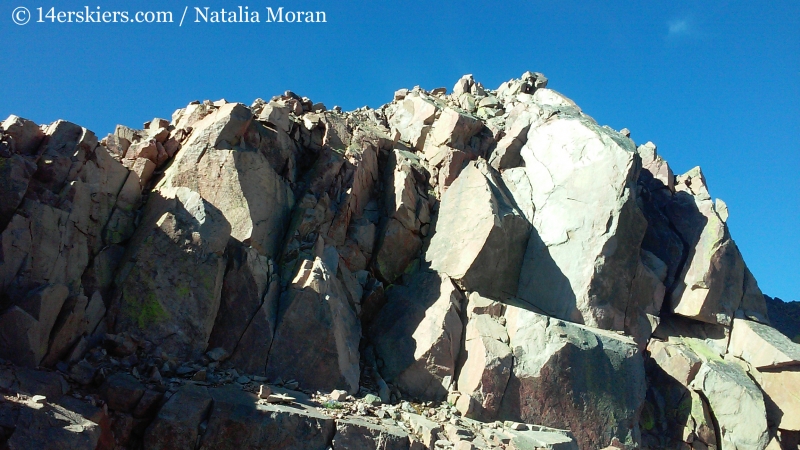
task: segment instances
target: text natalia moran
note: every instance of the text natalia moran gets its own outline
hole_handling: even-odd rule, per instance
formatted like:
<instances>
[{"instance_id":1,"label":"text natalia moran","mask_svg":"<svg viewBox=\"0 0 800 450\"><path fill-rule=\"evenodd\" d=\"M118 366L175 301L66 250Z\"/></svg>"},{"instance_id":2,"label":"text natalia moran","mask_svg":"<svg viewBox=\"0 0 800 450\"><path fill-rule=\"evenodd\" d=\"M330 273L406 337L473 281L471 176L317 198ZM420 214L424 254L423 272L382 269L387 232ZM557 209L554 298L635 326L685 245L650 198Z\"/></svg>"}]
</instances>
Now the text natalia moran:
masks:
<instances>
[{"instance_id":1,"label":"text natalia moran","mask_svg":"<svg viewBox=\"0 0 800 450\"><path fill-rule=\"evenodd\" d=\"M194 7L195 19L194 21L200 23L204 22L211 23L257 23L261 22L270 23L327 23L326 11L305 11L287 10L282 6L277 8L267 7L263 10L252 10L247 6L239 6L232 9L215 9L208 7Z\"/></svg>"}]
</instances>

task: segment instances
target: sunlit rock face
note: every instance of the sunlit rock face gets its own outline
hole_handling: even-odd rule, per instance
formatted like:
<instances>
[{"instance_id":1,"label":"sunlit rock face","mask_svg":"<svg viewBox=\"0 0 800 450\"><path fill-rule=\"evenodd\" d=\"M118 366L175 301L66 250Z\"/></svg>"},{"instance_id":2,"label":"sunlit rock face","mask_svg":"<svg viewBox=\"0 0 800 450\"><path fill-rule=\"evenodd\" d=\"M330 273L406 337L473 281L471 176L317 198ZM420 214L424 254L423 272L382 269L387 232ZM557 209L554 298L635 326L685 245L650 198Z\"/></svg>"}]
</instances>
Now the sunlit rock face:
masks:
<instances>
[{"instance_id":1,"label":"sunlit rock face","mask_svg":"<svg viewBox=\"0 0 800 450\"><path fill-rule=\"evenodd\" d=\"M730 234L726 202L713 198L700 168L676 176L653 142L634 143L629 132L600 125L538 73L528 72L492 90L467 74L451 89L401 89L382 107L344 112L290 92L247 105L223 101L192 102L168 119L155 118L137 129L121 125L100 141L91 131L63 120L45 126L11 115L0 128L0 448L151 449L185 448L384 449L516 449L641 448L746 449L787 448L800 437L800 405L790 393L800 390L800 347L770 326L764 297Z\"/></svg>"}]
</instances>

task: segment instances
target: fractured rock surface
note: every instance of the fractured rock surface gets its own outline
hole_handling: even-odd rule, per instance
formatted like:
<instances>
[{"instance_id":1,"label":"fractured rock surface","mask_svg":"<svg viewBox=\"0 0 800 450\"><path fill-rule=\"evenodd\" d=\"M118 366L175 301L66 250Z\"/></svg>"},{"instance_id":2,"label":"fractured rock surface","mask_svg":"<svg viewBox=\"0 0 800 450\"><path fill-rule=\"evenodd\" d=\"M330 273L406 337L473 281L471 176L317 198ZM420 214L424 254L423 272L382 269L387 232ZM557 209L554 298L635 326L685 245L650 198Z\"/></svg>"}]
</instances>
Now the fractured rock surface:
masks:
<instances>
[{"instance_id":1,"label":"fractured rock surface","mask_svg":"<svg viewBox=\"0 0 800 450\"><path fill-rule=\"evenodd\" d=\"M138 129L121 125L100 141L91 131L63 120L43 126L13 115L0 124L0 421L0 448L152 449L183 448L551 449L614 448L771 449L796 445L800 431L800 349L771 327L763 294L730 234L726 202L713 198L699 167L677 177L653 143L635 144L629 131L601 126L534 71L490 89L466 74L451 89L399 89L387 105L344 112L290 92L247 105L222 101L193 102L166 119L154 118Z\"/></svg>"}]
</instances>

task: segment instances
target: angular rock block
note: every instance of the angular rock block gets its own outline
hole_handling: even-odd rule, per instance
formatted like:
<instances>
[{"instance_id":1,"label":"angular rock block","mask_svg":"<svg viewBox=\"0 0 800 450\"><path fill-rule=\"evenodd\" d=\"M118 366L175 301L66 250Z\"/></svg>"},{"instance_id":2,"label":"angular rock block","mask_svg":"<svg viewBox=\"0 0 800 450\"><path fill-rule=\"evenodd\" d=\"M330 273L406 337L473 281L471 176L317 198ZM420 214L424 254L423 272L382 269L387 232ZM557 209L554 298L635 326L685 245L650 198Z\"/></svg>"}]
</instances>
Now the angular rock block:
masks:
<instances>
[{"instance_id":1,"label":"angular rock block","mask_svg":"<svg viewBox=\"0 0 800 450\"><path fill-rule=\"evenodd\" d=\"M212 403L212 398L207 388L188 384L178 390L161 408L153 422L149 425L144 434L144 447L153 450L186 449L196 447L200 424L205 418Z\"/></svg>"},{"instance_id":2,"label":"angular rock block","mask_svg":"<svg viewBox=\"0 0 800 450\"><path fill-rule=\"evenodd\" d=\"M274 274L274 264L252 247L245 247L232 238L227 247L228 261L222 287L220 306L212 332L209 338L209 348L221 348L234 358L236 367L251 374L263 374L269 349L274 335L279 291L277 278ZM246 333L252 328L251 333ZM248 339L243 339L248 334Z\"/></svg>"},{"instance_id":3,"label":"angular rock block","mask_svg":"<svg viewBox=\"0 0 800 450\"><path fill-rule=\"evenodd\" d=\"M706 180L698 166L677 179L676 191L666 209L668 217L686 245L686 262L672 289L670 300L674 313L701 321L724 325L730 325L744 298L748 299L747 310L754 310L765 318L765 307L754 280L745 283L746 268L740 252L730 236L727 226L718 213L708 191Z\"/></svg>"},{"instance_id":4,"label":"angular rock block","mask_svg":"<svg viewBox=\"0 0 800 450\"><path fill-rule=\"evenodd\" d=\"M783 430L800 432L800 398L797 393L800 385L800 365L778 371L764 371L757 374L755 378L764 393L768 420L770 425L774 425Z\"/></svg>"},{"instance_id":5,"label":"angular rock block","mask_svg":"<svg viewBox=\"0 0 800 450\"><path fill-rule=\"evenodd\" d=\"M526 143L521 152L532 190L531 197L536 210L519 280L518 297L552 316L604 329L623 330L632 281L638 264L640 246L647 224L636 203L636 183L641 163L630 140L606 128L599 127L594 121L573 108L563 108L547 120L529 130Z\"/></svg>"},{"instance_id":6,"label":"angular rock block","mask_svg":"<svg viewBox=\"0 0 800 450\"><path fill-rule=\"evenodd\" d=\"M402 391L413 397L421 399L440 400L444 399L455 375L456 361L460 351L463 326L459 316L463 297L448 277L434 272L421 271L414 275L408 286L395 286L387 292L388 300L373 323L370 332L376 354L383 364L379 368L384 379L388 382L393 383Z\"/></svg>"},{"instance_id":7,"label":"angular rock block","mask_svg":"<svg viewBox=\"0 0 800 450\"><path fill-rule=\"evenodd\" d=\"M756 369L775 369L787 366L800 365L800 345L793 342L784 335L772 327L757 322L741 319L734 319L728 351L732 355L740 358L748 362Z\"/></svg>"},{"instance_id":8,"label":"angular rock block","mask_svg":"<svg viewBox=\"0 0 800 450\"><path fill-rule=\"evenodd\" d=\"M508 306L505 315L514 361L512 372L500 407L499 418L571 430L580 448L601 448L616 439L626 445L638 445L640 440L639 415L644 399L646 389L644 368L641 353L631 339L615 333L573 324L513 306Z\"/></svg>"},{"instance_id":9,"label":"angular rock block","mask_svg":"<svg viewBox=\"0 0 800 450\"><path fill-rule=\"evenodd\" d=\"M435 119L435 114L438 108L432 102L415 94L406 97L397 107L394 112L389 118L389 123L391 127L403 142L407 143L413 148L417 150L421 150L426 138Z\"/></svg>"},{"instance_id":10,"label":"angular rock block","mask_svg":"<svg viewBox=\"0 0 800 450\"><path fill-rule=\"evenodd\" d=\"M477 292L484 296L501 300L516 296L519 279L519 273L531 227L528 221L516 207L502 180L482 159L468 165L443 196L435 232L425 256L433 270L446 274L464 290Z\"/></svg>"},{"instance_id":11,"label":"angular rock block","mask_svg":"<svg viewBox=\"0 0 800 450\"><path fill-rule=\"evenodd\" d=\"M287 182L276 172L261 147L262 141L268 140L248 108L241 104L229 103L194 124L192 132L166 173L159 187L186 187L199 193L202 198L219 210L230 224L232 237L256 249L260 254L275 258L278 254L294 202L293 194Z\"/></svg>"},{"instance_id":12,"label":"angular rock block","mask_svg":"<svg viewBox=\"0 0 800 450\"><path fill-rule=\"evenodd\" d=\"M112 329L119 333L127 331L146 339L178 359L196 357L205 352L219 306L225 265L223 254L230 235L230 225L220 211L201 198L199 194L186 188L166 188L151 194L142 222L128 247L127 257L120 270L118 286L110 311Z\"/></svg>"},{"instance_id":13,"label":"angular rock block","mask_svg":"<svg viewBox=\"0 0 800 450\"><path fill-rule=\"evenodd\" d=\"M728 350L729 354L747 361L752 368L750 374L764 392L768 421L781 429L792 431L800 431L800 397L795 394L800 383L800 345L791 341L783 334L771 327L757 322L741 319L734 319Z\"/></svg>"},{"instance_id":14,"label":"angular rock block","mask_svg":"<svg viewBox=\"0 0 800 450\"><path fill-rule=\"evenodd\" d=\"M653 357L652 362L684 388L698 392L708 404L710 413L719 433L717 438L722 444L722 449L764 449L769 441L765 404L762 392L743 368L736 362L721 358L719 353L701 339L689 337L670 337L665 343L651 342L649 349ZM661 389L662 385L656 382L653 386L657 389Z\"/></svg>"},{"instance_id":15,"label":"angular rock block","mask_svg":"<svg viewBox=\"0 0 800 450\"><path fill-rule=\"evenodd\" d=\"M287 406L270 404L266 405L258 404L256 396L236 388L223 388L208 389L213 402L207 427L199 446L199 450L235 450L249 448L277 448L291 450L323 450L327 449L335 430L334 420L321 414L314 409L298 405Z\"/></svg>"},{"instance_id":16,"label":"angular rock block","mask_svg":"<svg viewBox=\"0 0 800 450\"><path fill-rule=\"evenodd\" d=\"M485 298L473 292L468 299L467 314L468 319L463 353L466 357L460 366L460 371L457 381L457 389L461 395L455 404L464 416L484 421L492 421L496 418L511 371L513 363L513 355L509 345L508 333L501 323L505 305Z\"/></svg>"},{"instance_id":17,"label":"angular rock block","mask_svg":"<svg viewBox=\"0 0 800 450\"><path fill-rule=\"evenodd\" d=\"M470 138L480 131L483 127L483 123L478 119L469 115L461 113L451 108L445 108L441 113L439 117L434 124L430 135L434 145L439 146L445 145L457 149L464 149L469 143Z\"/></svg>"},{"instance_id":18,"label":"angular rock block","mask_svg":"<svg viewBox=\"0 0 800 450\"><path fill-rule=\"evenodd\" d=\"M361 335L361 326L355 312L350 305L343 287L330 268L319 257L312 261L306 259L280 302L277 328L266 368L267 376L271 378L296 379L303 388L328 392L338 388L354 394L358 392L360 372L359 365L359 346Z\"/></svg>"},{"instance_id":19,"label":"angular rock block","mask_svg":"<svg viewBox=\"0 0 800 450\"><path fill-rule=\"evenodd\" d=\"M379 276L389 283L394 282L417 256L422 247L423 230L431 222L430 207L427 197L423 197L420 179L426 176L425 172L416 156L407 152L396 150L391 155L386 170L387 174L385 190L386 219L379 240L374 260L374 264Z\"/></svg>"},{"instance_id":20,"label":"angular rock block","mask_svg":"<svg viewBox=\"0 0 800 450\"><path fill-rule=\"evenodd\" d=\"M48 285L31 292L23 299L0 315L0 357L6 358L21 366L34 367L38 366L47 353L51 332L69 292L65 285Z\"/></svg>"},{"instance_id":21,"label":"angular rock block","mask_svg":"<svg viewBox=\"0 0 800 450\"><path fill-rule=\"evenodd\" d=\"M578 450L579 448L574 439L569 432L559 432L543 427L533 426L532 429L523 431L511 430L503 430L510 435L509 449L518 450L537 449L560 450Z\"/></svg>"},{"instance_id":22,"label":"angular rock block","mask_svg":"<svg viewBox=\"0 0 800 450\"><path fill-rule=\"evenodd\" d=\"M769 442L769 436L764 399L761 391L744 370L734 363L712 359L704 362L690 386L697 391L701 391L708 400L712 414L720 430L719 438L722 444L722 449L764 449Z\"/></svg>"}]
</instances>

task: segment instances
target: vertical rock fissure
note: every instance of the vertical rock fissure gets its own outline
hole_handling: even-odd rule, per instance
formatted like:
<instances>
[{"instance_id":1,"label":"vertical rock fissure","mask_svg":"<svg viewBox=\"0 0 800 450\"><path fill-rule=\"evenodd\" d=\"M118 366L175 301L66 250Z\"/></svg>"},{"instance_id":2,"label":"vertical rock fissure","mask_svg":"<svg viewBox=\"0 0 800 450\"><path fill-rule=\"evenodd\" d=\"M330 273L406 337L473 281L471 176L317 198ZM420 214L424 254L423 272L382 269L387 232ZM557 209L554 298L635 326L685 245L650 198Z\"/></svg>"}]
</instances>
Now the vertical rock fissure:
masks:
<instances>
[{"instance_id":1,"label":"vertical rock fissure","mask_svg":"<svg viewBox=\"0 0 800 450\"><path fill-rule=\"evenodd\" d=\"M462 297L459 314L461 321L462 329L460 343L460 350L458 355L456 355L454 372L451 392L459 390L458 382L461 372L466 362L467 356L466 342L468 317L467 318L468 297L466 292L457 285L459 284L453 283Z\"/></svg>"},{"instance_id":2,"label":"vertical rock fissure","mask_svg":"<svg viewBox=\"0 0 800 450\"><path fill-rule=\"evenodd\" d=\"M716 439L716 443L717 449L723 449L722 442L723 437L720 426L713 410L710 406L710 401L702 390L695 390L707 407L708 413L710 417L715 430Z\"/></svg>"}]
</instances>

